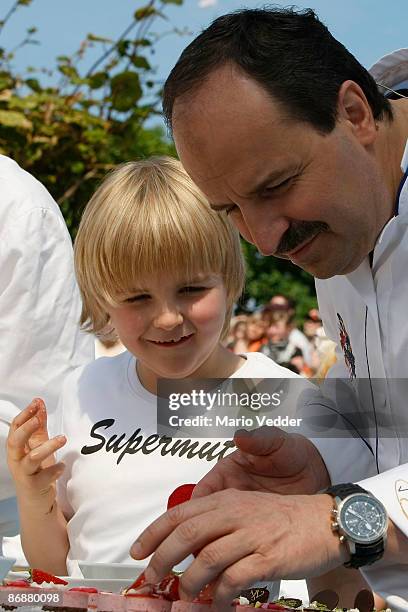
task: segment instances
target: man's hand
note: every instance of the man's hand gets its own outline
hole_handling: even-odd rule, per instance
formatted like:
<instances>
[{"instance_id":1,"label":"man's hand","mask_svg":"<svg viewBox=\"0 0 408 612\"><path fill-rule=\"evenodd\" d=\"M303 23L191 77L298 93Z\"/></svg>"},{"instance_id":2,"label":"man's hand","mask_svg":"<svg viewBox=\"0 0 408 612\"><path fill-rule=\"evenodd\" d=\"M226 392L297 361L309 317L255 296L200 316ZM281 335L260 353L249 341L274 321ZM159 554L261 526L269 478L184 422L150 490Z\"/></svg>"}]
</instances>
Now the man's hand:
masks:
<instances>
[{"instance_id":1,"label":"man's hand","mask_svg":"<svg viewBox=\"0 0 408 612\"><path fill-rule=\"evenodd\" d=\"M236 433L234 441L238 449L218 462L206 476L199 482L194 491L193 498L200 497L229 488L252 491L271 492L282 494L313 494L330 486L330 479L322 457L314 445L306 438L297 434L288 434L279 428L271 427L263 427L248 433L243 430Z\"/></svg>"},{"instance_id":2,"label":"man's hand","mask_svg":"<svg viewBox=\"0 0 408 612\"><path fill-rule=\"evenodd\" d=\"M243 589L258 581L281 579L298 579L322 574L342 564L347 558L347 549L332 532L330 522L333 503L329 495L299 496L282 496L269 493L242 491L229 489L181 504L161 516L145 530L131 549L131 555L137 559L142 559L155 552L145 573L148 582L155 582L164 576L178 563L194 551L200 550L199 554L181 578L181 592L185 599L192 599L206 584L213 583L214 609L223 610L228 608L233 598Z\"/></svg>"}]
</instances>

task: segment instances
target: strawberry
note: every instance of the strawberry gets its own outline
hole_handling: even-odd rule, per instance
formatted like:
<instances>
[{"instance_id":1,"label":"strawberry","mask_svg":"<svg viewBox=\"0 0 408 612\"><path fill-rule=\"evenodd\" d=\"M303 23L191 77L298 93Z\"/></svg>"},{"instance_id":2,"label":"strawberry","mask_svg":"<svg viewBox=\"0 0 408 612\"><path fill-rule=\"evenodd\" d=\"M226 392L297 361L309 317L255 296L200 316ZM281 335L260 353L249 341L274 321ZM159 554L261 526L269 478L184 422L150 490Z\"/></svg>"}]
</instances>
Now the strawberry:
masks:
<instances>
[{"instance_id":1,"label":"strawberry","mask_svg":"<svg viewBox=\"0 0 408 612\"><path fill-rule=\"evenodd\" d=\"M130 590L138 591L138 594L148 596L153 593L154 585L147 583L145 576L143 571L136 579L132 584L124 589L123 594L127 595ZM137 595L132 593L131 593L132 596Z\"/></svg>"},{"instance_id":2,"label":"strawberry","mask_svg":"<svg viewBox=\"0 0 408 612\"><path fill-rule=\"evenodd\" d=\"M195 599L194 598L193 603L197 603L210 604L212 603L213 584L207 584L199 593Z\"/></svg>"},{"instance_id":3,"label":"strawberry","mask_svg":"<svg viewBox=\"0 0 408 612\"><path fill-rule=\"evenodd\" d=\"M43 582L50 583L67 585L68 582L51 574L45 572L41 570L33 568L29 570L31 582L34 582L38 584L42 584Z\"/></svg>"},{"instance_id":4,"label":"strawberry","mask_svg":"<svg viewBox=\"0 0 408 612\"><path fill-rule=\"evenodd\" d=\"M186 501L190 500L194 489L196 485L194 484L185 484L176 488L171 494L168 499L167 510L168 510Z\"/></svg>"},{"instance_id":5,"label":"strawberry","mask_svg":"<svg viewBox=\"0 0 408 612\"><path fill-rule=\"evenodd\" d=\"M168 498L167 509L168 510L180 504L190 500L196 485L194 484L185 484L176 488ZM200 551L196 551L192 553L196 558Z\"/></svg>"},{"instance_id":6,"label":"strawberry","mask_svg":"<svg viewBox=\"0 0 408 612\"><path fill-rule=\"evenodd\" d=\"M135 589L135 590L146 583L146 579L143 571L128 588L127 586L128 589Z\"/></svg>"},{"instance_id":7,"label":"strawberry","mask_svg":"<svg viewBox=\"0 0 408 612\"><path fill-rule=\"evenodd\" d=\"M72 591L76 591L88 593L96 593L100 592L95 588L91 587L74 587L67 590Z\"/></svg>"},{"instance_id":8,"label":"strawberry","mask_svg":"<svg viewBox=\"0 0 408 612\"><path fill-rule=\"evenodd\" d=\"M140 596L166 599L170 601L175 601L179 599L179 595L178 588L179 580L177 576L170 574L164 578L159 582L155 584L151 584L147 583L144 573L141 573L138 577L130 586L125 589L124 594L131 597ZM130 590L138 592L135 593L129 593Z\"/></svg>"},{"instance_id":9,"label":"strawberry","mask_svg":"<svg viewBox=\"0 0 408 612\"><path fill-rule=\"evenodd\" d=\"M9 581L5 580L4 585L8 587L29 588L31 586L27 579L20 579L19 580Z\"/></svg>"},{"instance_id":10,"label":"strawberry","mask_svg":"<svg viewBox=\"0 0 408 612\"><path fill-rule=\"evenodd\" d=\"M162 579L159 583L154 586L154 593L169 601L176 601L180 599L179 592L179 577L173 574L169 574L169 575Z\"/></svg>"}]
</instances>

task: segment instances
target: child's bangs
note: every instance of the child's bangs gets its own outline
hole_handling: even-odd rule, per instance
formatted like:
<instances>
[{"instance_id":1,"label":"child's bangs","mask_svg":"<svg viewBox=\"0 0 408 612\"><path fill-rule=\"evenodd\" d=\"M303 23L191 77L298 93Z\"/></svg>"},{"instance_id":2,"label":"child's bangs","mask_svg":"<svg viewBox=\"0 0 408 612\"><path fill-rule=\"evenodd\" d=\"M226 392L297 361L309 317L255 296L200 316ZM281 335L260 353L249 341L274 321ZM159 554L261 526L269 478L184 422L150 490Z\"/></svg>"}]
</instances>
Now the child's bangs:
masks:
<instances>
[{"instance_id":1,"label":"child's bangs","mask_svg":"<svg viewBox=\"0 0 408 612\"><path fill-rule=\"evenodd\" d=\"M183 282L190 280L199 273L217 273L225 275L227 252L233 248L231 237L231 229L227 230L226 222L208 207L197 204L197 194L180 193L180 186L177 195L168 189L158 197L148 197L154 195L146 193L142 202L136 208L134 205L111 225L105 246L106 250L102 258L103 266L102 274L108 275L103 284L108 294L109 301L114 304L118 302L121 296L130 292L142 284L148 279L159 274L173 275Z\"/></svg>"},{"instance_id":2,"label":"child's bangs","mask_svg":"<svg viewBox=\"0 0 408 612\"><path fill-rule=\"evenodd\" d=\"M122 164L108 176L91 199L82 218L75 245L75 259L77 276L83 300L82 322L85 328L98 333L109 322L105 305L116 306L127 296L154 277L170 275L182 283L192 281L199 274L221 274L226 287L229 311L242 290L244 279L244 267L238 233L224 213L219 214L211 210L205 197L187 175L178 161L170 158L153 158L149 160Z\"/></svg>"}]
</instances>

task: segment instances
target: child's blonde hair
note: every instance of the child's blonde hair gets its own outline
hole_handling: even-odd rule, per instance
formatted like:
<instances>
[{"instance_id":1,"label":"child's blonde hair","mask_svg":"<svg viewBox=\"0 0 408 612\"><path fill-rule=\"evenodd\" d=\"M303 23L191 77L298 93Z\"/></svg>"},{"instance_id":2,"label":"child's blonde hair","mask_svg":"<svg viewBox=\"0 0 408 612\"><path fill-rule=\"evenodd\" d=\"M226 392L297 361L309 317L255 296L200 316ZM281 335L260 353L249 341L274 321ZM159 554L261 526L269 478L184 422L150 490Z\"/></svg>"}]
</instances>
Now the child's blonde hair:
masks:
<instances>
[{"instance_id":1,"label":"child's blonde hair","mask_svg":"<svg viewBox=\"0 0 408 612\"><path fill-rule=\"evenodd\" d=\"M86 330L97 334L106 329L109 319L105 305L118 306L119 296L131 291L139 278L148 278L157 273L193 275L199 272L221 274L227 293L227 310L222 337L227 333L233 305L242 293L245 275L245 269L238 233L225 214L212 211L204 195L192 181L178 161L168 157L156 157L150 159L122 164L108 175L90 200L84 212L75 242L75 266L83 303L81 323Z\"/></svg>"}]
</instances>

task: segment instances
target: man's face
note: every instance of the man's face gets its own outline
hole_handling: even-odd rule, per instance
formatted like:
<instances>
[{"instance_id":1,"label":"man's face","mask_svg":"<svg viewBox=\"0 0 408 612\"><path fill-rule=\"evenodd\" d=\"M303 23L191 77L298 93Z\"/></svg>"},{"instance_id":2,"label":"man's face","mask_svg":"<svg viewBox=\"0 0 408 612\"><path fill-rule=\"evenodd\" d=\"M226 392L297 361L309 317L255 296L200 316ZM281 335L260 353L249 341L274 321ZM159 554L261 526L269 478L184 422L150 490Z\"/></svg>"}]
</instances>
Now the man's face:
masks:
<instances>
[{"instance_id":1,"label":"man's face","mask_svg":"<svg viewBox=\"0 0 408 612\"><path fill-rule=\"evenodd\" d=\"M384 213L389 197L372 150L360 142L353 120L343 116L338 119L335 129L329 134L322 134L310 125L295 120L259 85L230 65L215 70L194 94L177 98L173 115L174 138L181 161L192 178L207 196L214 210L226 210L244 238L256 245L261 253L288 259L320 279L353 271L373 248L377 237L384 223Z\"/></svg>"}]
</instances>

